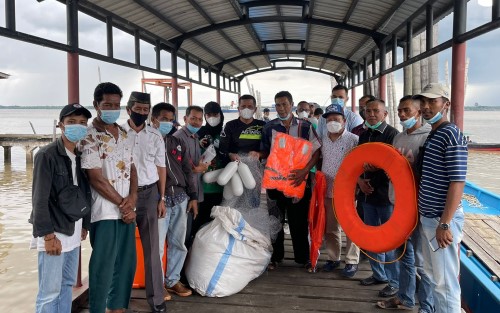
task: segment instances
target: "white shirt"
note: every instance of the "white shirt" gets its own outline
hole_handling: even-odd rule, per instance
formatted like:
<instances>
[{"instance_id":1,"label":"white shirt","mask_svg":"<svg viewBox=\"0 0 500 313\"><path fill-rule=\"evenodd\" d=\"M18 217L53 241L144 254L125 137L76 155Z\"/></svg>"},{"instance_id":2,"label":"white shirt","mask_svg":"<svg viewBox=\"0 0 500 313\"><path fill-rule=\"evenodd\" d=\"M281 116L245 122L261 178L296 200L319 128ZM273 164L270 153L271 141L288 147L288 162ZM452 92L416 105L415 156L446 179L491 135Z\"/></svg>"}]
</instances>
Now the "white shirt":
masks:
<instances>
[{"instance_id":1,"label":"white shirt","mask_svg":"<svg viewBox=\"0 0 500 313\"><path fill-rule=\"evenodd\" d=\"M166 167L165 162L165 143L159 131L150 126L146 125L138 134L126 121L122 126L127 132L133 143L134 162L138 176L138 186L144 186L152 184L159 180L158 170L157 167Z\"/></svg>"},{"instance_id":2,"label":"white shirt","mask_svg":"<svg viewBox=\"0 0 500 313\"><path fill-rule=\"evenodd\" d=\"M333 141L327 135L323 137L321 150L322 152L322 171L325 175L327 186L326 198L333 198L333 187L335 178L342 162L347 154L358 145L359 137L344 129L344 130L340 137Z\"/></svg>"},{"instance_id":3,"label":"white shirt","mask_svg":"<svg viewBox=\"0 0 500 313\"><path fill-rule=\"evenodd\" d=\"M81 245L82 219L75 222L75 227L73 235L69 236L58 232L54 232L54 233L61 243L62 248L62 252L68 252L73 250ZM30 244L30 249L36 249L40 252L45 252L45 244L44 237L39 237L35 238L33 237ZM66 152L71 161L71 165L74 185L78 185L76 173L76 158L75 154L70 151L66 148Z\"/></svg>"},{"instance_id":4,"label":"white shirt","mask_svg":"<svg viewBox=\"0 0 500 313\"><path fill-rule=\"evenodd\" d=\"M104 129L98 129L94 126L90 126L86 137L82 142L82 169L101 169L104 177L122 197L128 197L130 189L130 181L131 169L133 162L133 143L125 130L119 127L118 132L118 138L115 139L111 134ZM103 220L116 220L122 217L118 206L105 198L91 187L92 195L91 218L91 223Z\"/></svg>"}]
</instances>

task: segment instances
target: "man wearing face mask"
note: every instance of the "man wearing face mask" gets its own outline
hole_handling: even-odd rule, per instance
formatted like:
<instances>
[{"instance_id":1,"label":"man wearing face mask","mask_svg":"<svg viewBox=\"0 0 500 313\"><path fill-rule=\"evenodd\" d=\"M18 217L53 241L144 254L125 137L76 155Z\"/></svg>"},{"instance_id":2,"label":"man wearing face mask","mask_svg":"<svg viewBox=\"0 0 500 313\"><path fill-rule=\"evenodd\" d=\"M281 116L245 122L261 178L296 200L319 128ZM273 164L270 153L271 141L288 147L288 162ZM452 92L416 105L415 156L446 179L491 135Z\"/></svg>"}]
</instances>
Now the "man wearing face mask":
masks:
<instances>
[{"instance_id":1,"label":"man wearing face mask","mask_svg":"<svg viewBox=\"0 0 500 313\"><path fill-rule=\"evenodd\" d=\"M335 177L342 162L345 157L358 143L358 136L348 132L345 128L346 121L343 108L339 105L331 105L326 108L326 112L323 115L327 123L328 135L322 139L322 145L321 149L322 157L322 170L325 175L327 183L327 192L325 196L325 205L327 221L325 235L325 242L328 256L328 260L323 267L323 271L330 272L334 270L340 266L341 249L342 243L341 232L341 228L334 213L333 200L333 187L335 183ZM342 276L350 278L356 274L358 268L360 249L348 238L346 238L346 255L345 259L346 265L342 272Z\"/></svg>"},{"instance_id":2,"label":"man wearing face mask","mask_svg":"<svg viewBox=\"0 0 500 313\"><path fill-rule=\"evenodd\" d=\"M263 128L266 123L253 117L256 110L256 101L254 97L250 95L242 95L239 99L238 105L239 117L240 118L227 122L221 135L221 152L228 160L226 161L233 161L241 159L239 153L246 153L255 160L257 160L261 157L260 148L260 144Z\"/></svg>"},{"instance_id":3,"label":"man wearing face mask","mask_svg":"<svg viewBox=\"0 0 500 313\"><path fill-rule=\"evenodd\" d=\"M366 104L367 102L375 100L375 97L371 95L364 95L358 100L359 114L364 121L365 119L365 114ZM367 127L362 123L352 129L351 132L359 136L365 131Z\"/></svg>"},{"instance_id":4,"label":"man wearing face mask","mask_svg":"<svg viewBox=\"0 0 500 313\"><path fill-rule=\"evenodd\" d=\"M302 182L307 181L307 185L302 199L297 202L292 199L285 196L282 192L275 189L271 189L267 190L268 197L272 200L276 201L279 211L277 213L283 225L285 218L285 213L287 213L294 253L294 261L305 266L309 271L312 267L309 258L308 221L308 213L311 196L311 188L309 172L318 161L320 153L321 143L317 134L309 121L298 119L292 115L293 103L293 98L289 91L280 91L275 96L275 105L278 117L265 125L262 137L261 148L265 158L269 155L273 138L273 131L285 133L291 136L301 138L312 143L313 151L313 155L305 168L291 171L289 178L294 186L299 186ZM273 270L284 257L284 231L281 229L273 246L273 253L268 269Z\"/></svg>"},{"instance_id":5,"label":"man wearing face mask","mask_svg":"<svg viewBox=\"0 0 500 313\"><path fill-rule=\"evenodd\" d=\"M364 221L367 225L374 226L380 225L388 221L393 211L393 205L389 202L388 191L389 179L384 171L366 163L364 166L365 173L357 180L361 191L357 196L358 203L361 203L364 210ZM392 144L394 138L398 132L395 128L389 125L385 121L387 113L384 101L376 99L367 103L365 113L365 125L367 129L359 138L359 145L370 142L380 142ZM397 292L399 287L399 264L395 262L388 264L383 264L370 259L370 264L372 269L373 275L359 282L364 286L389 283L379 292L379 296L386 297L394 296ZM384 262L390 262L396 259L395 250L384 253L367 253L373 258Z\"/></svg>"},{"instance_id":6,"label":"man wearing face mask","mask_svg":"<svg viewBox=\"0 0 500 313\"><path fill-rule=\"evenodd\" d=\"M90 240L92 247L92 252L89 267L89 304L91 312L103 312L107 309L111 312L121 312L128 307L136 266L135 231L136 205L138 185L136 169L134 165L133 150L134 145L131 138L123 128L116 123L120 115L120 104L122 96L122 92L119 87L111 83L101 83L95 89L93 103L98 115L92 122L92 126L88 130L88 134L82 142L82 168L86 169L92 191L91 223Z\"/></svg>"},{"instance_id":7,"label":"man wearing face mask","mask_svg":"<svg viewBox=\"0 0 500 313\"><path fill-rule=\"evenodd\" d=\"M206 123L197 133L200 139L200 144L202 148L202 156L208 146L213 145L216 152L216 156L209 164L207 172L222 168L224 164L220 150L221 133L223 128L224 116L220 105L216 102L211 101L206 104L204 108L204 115ZM191 242L201 226L213 219L210 216L212 207L221 204L223 197L223 187L214 182L215 183L207 183L203 182L204 201L200 203L198 214L198 217L194 221L191 236Z\"/></svg>"},{"instance_id":8,"label":"man wearing face mask","mask_svg":"<svg viewBox=\"0 0 500 313\"><path fill-rule=\"evenodd\" d=\"M463 134L456 125L448 122L447 113L450 106L450 91L446 86L436 83L431 83L423 88L422 92L415 97L421 100L420 107L424 120L431 125L431 130L423 147L419 161L419 167L421 174L418 197L419 225L421 243L420 247L424 261L424 270L431 278L432 289L436 313L452 312L460 312L459 255L460 243L463 235L464 215L461 200L466 177L468 150ZM429 242L437 241L438 249L434 251Z\"/></svg>"},{"instance_id":9,"label":"man wearing face mask","mask_svg":"<svg viewBox=\"0 0 500 313\"><path fill-rule=\"evenodd\" d=\"M166 164L168 171L166 178L165 197L166 213L165 218L158 219L159 237L159 254L162 259L164 253L165 239L168 243L167 250L168 259L166 271L164 274L164 285L169 290L165 292L165 300L170 300L171 298L169 291L183 297L192 295L192 291L184 286L180 281L182 270L188 250L185 244L186 239L188 218L187 213L189 211L197 212L198 201L197 188L193 180L192 167L188 152L183 141L172 135L177 131L173 125L176 110L174 106L170 104L161 102L155 105L152 109L152 114L151 121L153 126L159 130L165 141L166 160Z\"/></svg>"},{"instance_id":10,"label":"man wearing face mask","mask_svg":"<svg viewBox=\"0 0 500 313\"><path fill-rule=\"evenodd\" d=\"M161 262L158 256L158 219L165 216L165 205L164 200L166 175L165 158L165 148L163 138L157 130L145 123L150 113L151 105L150 94L133 91L130 96L127 106L127 112L130 117L122 126L127 132L134 144L134 160L138 175L138 196L136 204L137 226L139 231L144 254L146 298L153 312L166 312L164 301Z\"/></svg>"},{"instance_id":11,"label":"man wearing face mask","mask_svg":"<svg viewBox=\"0 0 500 313\"><path fill-rule=\"evenodd\" d=\"M66 214L63 206L59 204L57 195L68 186L77 185L86 197L87 206L90 207L91 200L90 187L86 176L80 166L80 153L77 149L77 143L87 135L87 121L92 115L87 109L78 104L69 104L62 109L59 116L59 127L62 131L61 137L47 146L41 148L36 154L34 160L32 194L33 206L29 221L33 226L33 236L29 248L38 250L38 267L39 289L34 310L38 313L46 312L55 313L70 312L72 303L72 286L76 283L78 263L81 241L86 239L90 224L90 210L87 215L75 222L69 219Z\"/></svg>"},{"instance_id":12,"label":"man wearing face mask","mask_svg":"<svg viewBox=\"0 0 500 313\"><path fill-rule=\"evenodd\" d=\"M310 106L308 102L306 101L300 101L297 105L296 111L297 117L297 118L302 119L307 121L310 116L311 112L310 111Z\"/></svg>"},{"instance_id":13,"label":"man wearing face mask","mask_svg":"<svg viewBox=\"0 0 500 313\"><path fill-rule=\"evenodd\" d=\"M416 289L416 272L420 277L420 284L417 295L420 304L420 308L419 312L424 313L434 312L432 293L429 276L423 271L423 262L421 254L416 252L417 248L420 244L420 237L418 228L416 228L406 243L406 248L403 256L400 261L399 291L396 296L385 301L378 302L377 306L384 309L389 309L402 308L410 310L415 306L415 302L414 297ZM405 96L400 101L398 108L398 114L403 131L395 136L393 146L398 149L411 165L418 185L418 180L416 168L419 152L425 141L431 129L429 124L422 125L421 120L420 101L409 96ZM389 182L389 199L394 206L395 201L394 186Z\"/></svg>"},{"instance_id":14,"label":"man wearing face mask","mask_svg":"<svg viewBox=\"0 0 500 313\"><path fill-rule=\"evenodd\" d=\"M181 140L186 148L188 159L191 164L192 170L192 178L196 188L198 197L198 204L204 201L203 185L200 176L208 170L208 164L201 162L201 148L199 140L198 132L201 128L203 123L203 109L198 106L189 106L186 110L184 118L185 125L174 133L173 136ZM189 244L191 236L193 218L196 219L198 212L198 207L192 207L192 214L188 214L188 219L186 239L186 244Z\"/></svg>"},{"instance_id":15,"label":"man wearing face mask","mask_svg":"<svg viewBox=\"0 0 500 313\"><path fill-rule=\"evenodd\" d=\"M270 116L270 109L268 108L264 108L263 111L263 121L267 123L268 122L270 121L269 114Z\"/></svg>"},{"instance_id":16,"label":"man wearing face mask","mask_svg":"<svg viewBox=\"0 0 500 313\"><path fill-rule=\"evenodd\" d=\"M349 99L348 94L348 88L342 85L337 85L332 89L331 96L331 104L337 104L343 107L346 120L346 129L350 132L357 126L363 123L363 120L359 114L347 109L346 105ZM322 139L327 133L326 122L324 118L320 117L318 125L318 133Z\"/></svg>"}]
</instances>

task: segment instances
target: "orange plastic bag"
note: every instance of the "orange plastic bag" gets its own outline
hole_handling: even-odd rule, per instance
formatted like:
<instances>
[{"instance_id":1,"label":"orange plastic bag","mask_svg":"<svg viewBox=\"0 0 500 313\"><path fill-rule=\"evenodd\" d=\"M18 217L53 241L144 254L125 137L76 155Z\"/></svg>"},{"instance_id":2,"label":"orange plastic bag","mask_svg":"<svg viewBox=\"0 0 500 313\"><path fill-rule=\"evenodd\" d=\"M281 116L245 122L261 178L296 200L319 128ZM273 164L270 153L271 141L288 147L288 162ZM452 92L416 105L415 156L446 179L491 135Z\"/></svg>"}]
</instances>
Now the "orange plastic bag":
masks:
<instances>
[{"instance_id":1,"label":"orange plastic bag","mask_svg":"<svg viewBox=\"0 0 500 313\"><path fill-rule=\"evenodd\" d=\"M316 271L316 267L320 252L319 251L322 243L326 225L326 215L324 201L326 193L326 180L325 175L320 171L316 171L315 178L316 182L312 194L310 205L308 218L310 239L310 259L313 271Z\"/></svg>"}]
</instances>

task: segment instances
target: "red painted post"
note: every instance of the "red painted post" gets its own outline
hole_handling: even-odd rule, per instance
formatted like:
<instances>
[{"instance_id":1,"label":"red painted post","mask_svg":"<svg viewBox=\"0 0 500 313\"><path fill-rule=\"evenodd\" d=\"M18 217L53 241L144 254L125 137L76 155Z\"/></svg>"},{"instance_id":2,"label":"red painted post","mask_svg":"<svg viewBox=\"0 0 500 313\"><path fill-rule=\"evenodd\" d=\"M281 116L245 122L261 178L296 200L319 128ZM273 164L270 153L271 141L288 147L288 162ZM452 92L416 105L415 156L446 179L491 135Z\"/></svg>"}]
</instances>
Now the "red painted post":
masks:
<instances>
[{"instance_id":1,"label":"red painted post","mask_svg":"<svg viewBox=\"0 0 500 313\"><path fill-rule=\"evenodd\" d=\"M386 77L385 75L381 75L379 78L379 98L384 101L386 101Z\"/></svg>"},{"instance_id":2,"label":"red painted post","mask_svg":"<svg viewBox=\"0 0 500 313\"><path fill-rule=\"evenodd\" d=\"M451 89L451 115L450 120L455 124L463 131L464 111L465 89L465 76L466 54L466 42L462 43L453 43L452 48L452 66Z\"/></svg>"},{"instance_id":3,"label":"red painted post","mask_svg":"<svg viewBox=\"0 0 500 313\"><path fill-rule=\"evenodd\" d=\"M220 104L221 103L221 99L220 88L216 88L216 102Z\"/></svg>"},{"instance_id":4,"label":"red painted post","mask_svg":"<svg viewBox=\"0 0 500 313\"><path fill-rule=\"evenodd\" d=\"M178 79L175 75L173 78L172 76L172 104L177 110L178 108Z\"/></svg>"},{"instance_id":5,"label":"red painted post","mask_svg":"<svg viewBox=\"0 0 500 313\"><path fill-rule=\"evenodd\" d=\"M67 62L68 84L68 103L79 103L79 57L78 53L67 52Z\"/></svg>"},{"instance_id":6,"label":"red painted post","mask_svg":"<svg viewBox=\"0 0 500 313\"><path fill-rule=\"evenodd\" d=\"M355 87L352 87L351 90L351 106L352 112L356 112L356 96Z\"/></svg>"}]
</instances>

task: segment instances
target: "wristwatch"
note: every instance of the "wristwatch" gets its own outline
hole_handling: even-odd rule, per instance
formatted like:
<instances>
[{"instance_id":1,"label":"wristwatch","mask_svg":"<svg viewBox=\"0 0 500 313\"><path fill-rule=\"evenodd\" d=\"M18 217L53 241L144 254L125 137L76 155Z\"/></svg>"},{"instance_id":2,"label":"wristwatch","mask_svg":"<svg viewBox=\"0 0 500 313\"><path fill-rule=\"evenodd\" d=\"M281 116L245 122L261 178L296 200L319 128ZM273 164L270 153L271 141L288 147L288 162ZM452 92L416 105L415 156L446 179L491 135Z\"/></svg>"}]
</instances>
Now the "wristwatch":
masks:
<instances>
[{"instance_id":1,"label":"wristwatch","mask_svg":"<svg viewBox=\"0 0 500 313\"><path fill-rule=\"evenodd\" d=\"M445 223L441 223L440 222L439 227L444 230L448 230L450 226L449 224Z\"/></svg>"}]
</instances>

